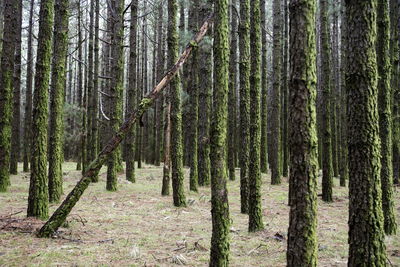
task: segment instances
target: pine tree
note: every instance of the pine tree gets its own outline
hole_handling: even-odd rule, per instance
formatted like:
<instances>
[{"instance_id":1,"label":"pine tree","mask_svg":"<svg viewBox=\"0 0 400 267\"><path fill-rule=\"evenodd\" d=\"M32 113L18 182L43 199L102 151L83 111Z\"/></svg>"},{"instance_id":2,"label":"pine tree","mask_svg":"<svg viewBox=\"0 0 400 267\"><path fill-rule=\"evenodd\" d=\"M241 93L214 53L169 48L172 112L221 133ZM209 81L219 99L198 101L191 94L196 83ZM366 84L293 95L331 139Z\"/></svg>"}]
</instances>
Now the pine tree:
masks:
<instances>
[{"instance_id":1,"label":"pine tree","mask_svg":"<svg viewBox=\"0 0 400 267\"><path fill-rule=\"evenodd\" d=\"M0 192L5 192L10 184L10 155L11 133L12 103L13 81L15 42L16 30L17 32L18 17L12 13L18 8L18 1L6 0L4 2L4 29L2 46L0 72L0 95L2 96L0 99Z\"/></svg>"},{"instance_id":2,"label":"pine tree","mask_svg":"<svg viewBox=\"0 0 400 267\"><path fill-rule=\"evenodd\" d=\"M272 61L273 69L272 103L271 131L271 153L270 157L271 169L271 184L281 184L281 114L281 86L282 52L282 39L281 26L282 22L281 13L281 0L273 0L273 63Z\"/></svg>"},{"instance_id":3,"label":"pine tree","mask_svg":"<svg viewBox=\"0 0 400 267\"><path fill-rule=\"evenodd\" d=\"M308 266L317 266L317 186L318 168L316 118L316 83L317 79L316 72L316 24L315 20L316 8L316 0L290 0L291 4L295 3L304 8L294 10L290 14L290 53L291 57L289 86L290 90L289 103L289 122L291 126L289 135L290 159L291 164L290 171L290 209L287 254L287 267Z\"/></svg>"},{"instance_id":4,"label":"pine tree","mask_svg":"<svg viewBox=\"0 0 400 267\"><path fill-rule=\"evenodd\" d=\"M137 94L138 90L136 86L137 84L136 78L137 78L137 41L137 26L138 22L137 18L138 12L138 0L136 0L131 2L131 8L130 35L129 40L130 44L129 61L129 85L127 95L127 113L131 113L134 109L136 105ZM126 179L131 182L135 182L135 156L134 158L135 150L135 128L131 128L127 135L126 150Z\"/></svg>"},{"instance_id":5,"label":"pine tree","mask_svg":"<svg viewBox=\"0 0 400 267\"><path fill-rule=\"evenodd\" d=\"M122 103L123 81L123 66L124 68L123 59L123 39L124 33L123 20L124 0L111 1L111 10L113 10L113 14L111 20L112 35L111 40L111 83L110 92L112 105L112 109L110 109L110 125L113 132L116 132L119 128L122 118ZM106 189L110 191L117 191L117 173L119 170L120 165L119 161L121 156L120 150L118 149L112 153L109 158L107 167L107 180Z\"/></svg>"},{"instance_id":6,"label":"pine tree","mask_svg":"<svg viewBox=\"0 0 400 267\"><path fill-rule=\"evenodd\" d=\"M228 194L226 185L227 181L226 170L226 138L229 80L229 31L228 0L218 0L214 2L215 17L214 28L214 77L215 81L214 100L211 130L211 161L213 165L211 172L211 200L212 226L211 249L210 262L209 266L214 267L229 266L229 228L230 222L229 213Z\"/></svg>"},{"instance_id":7,"label":"pine tree","mask_svg":"<svg viewBox=\"0 0 400 267\"><path fill-rule=\"evenodd\" d=\"M186 202L183 181L184 178L183 173L183 162L182 139L182 124L181 101L181 84L179 74L171 80L170 87L171 115L170 113L171 127L171 146L170 151L171 155L172 175L173 195L174 205L178 207L186 206ZM168 65L171 66L178 60L179 45L177 29L177 15L178 7L177 0L168 0Z\"/></svg>"},{"instance_id":8,"label":"pine tree","mask_svg":"<svg viewBox=\"0 0 400 267\"><path fill-rule=\"evenodd\" d=\"M322 67L321 72L322 102L322 125L321 123L322 131L322 169L323 173L322 180L322 200L326 202L332 202L333 200L332 192L333 182L332 148L332 134L331 119L331 94L330 71L331 71L330 52L329 26L328 15L328 4L327 0L320 0L319 5L320 11L319 15L320 23L321 63Z\"/></svg>"},{"instance_id":9,"label":"pine tree","mask_svg":"<svg viewBox=\"0 0 400 267\"><path fill-rule=\"evenodd\" d=\"M53 45L52 71L50 101L50 109L49 148L49 168L48 172L49 186L49 202L58 202L60 199L63 192L62 183L63 142L64 135L63 134L64 129L63 120L63 114L65 87L65 66L68 49L68 0L56 0L55 7L55 19Z\"/></svg>"},{"instance_id":10,"label":"pine tree","mask_svg":"<svg viewBox=\"0 0 400 267\"><path fill-rule=\"evenodd\" d=\"M52 45L52 38L54 19L54 0L43 0L40 2L39 25L38 44L36 60L35 85L33 104L34 107L33 112L32 135L31 174L29 191L27 215L33 217L44 219L48 218L48 205L49 199L47 169L47 136L48 114L48 93L50 73L50 69Z\"/></svg>"},{"instance_id":11,"label":"pine tree","mask_svg":"<svg viewBox=\"0 0 400 267\"><path fill-rule=\"evenodd\" d=\"M249 175L249 232L261 231L264 227L262 219L261 196L261 182L260 159L261 129L260 103L261 81L261 25L260 2L259 0L253 0L250 5L251 9L251 25L250 29L251 59L250 90L250 132Z\"/></svg>"},{"instance_id":12,"label":"pine tree","mask_svg":"<svg viewBox=\"0 0 400 267\"><path fill-rule=\"evenodd\" d=\"M386 252L384 240L384 219L382 209L382 203L380 173L380 149L377 100L378 96L377 83L378 76L375 47L376 41L376 20L377 1L346 1L347 41L348 52L346 58L346 72L345 76L348 101L347 111L348 117L349 179L349 255L348 266L386 266Z\"/></svg>"},{"instance_id":13,"label":"pine tree","mask_svg":"<svg viewBox=\"0 0 400 267\"><path fill-rule=\"evenodd\" d=\"M266 0L260 0L261 14L261 20L262 42L262 56L261 79L261 86L262 90L261 95L261 142L260 163L261 173L267 173L268 169L268 160L267 137L267 120L268 114L267 107L268 85L268 80L267 57L267 47L266 16Z\"/></svg>"},{"instance_id":14,"label":"pine tree","mask_svg":"<svg viewBox=\"0 0 400 267\"><path fill-rule=\"evenodd\" d=\"M282 99L282 119L281 117L282 126L281 124L282 130L281 132L282 134L281 138L282 142L281 146L282 168L282 174L284 177L288 177L289 158L288 135L288 73L288 62L289 58L288 49L288 36L289 32L288 21L288 11L287 0L283 0L282 9L282 17L283 21L282 25L283 29L282 34L283 35L282 42L283 53L282 54L283 57L282 62L282 75L281 79L282 83L281 85Z\"/></svg>"},{"instance_id":15,"label":"pine tree","mask_svg":"<svg viewBox=\"0 0 400 267\"><path fill-rule=\"evenodd\" d=\"M240 16L241 20L239 28L240 67L239 65L240 75L240 126L241 130L240 159L240 183L241 205L241 213L248 213L248 199L249 161L250 139L250 134L249 130L250 124L250 50L250 0L240 0Z\"/></svg>"},{"instance_id":16,"label":"pine tree","mask_svg":"<svg viewBox=\"0 0 400 267\"><path fill-rule=\"evenodd\" d=\"M381 168L382 204L384 219L384 225L385 233L389 235L396 233L396 217L394 213L393 184L392 145L392 107L391 105L392 91L390 84L391 75L390 48L390 28L389 5L389 0L378 0L377 11L377 47L376 47L378 71L378 101L379 123L379 132L381 143Z\"/></svg>"},{"instance_id":17,"label":"pine tree","mask_svg":"<svg viewBox=\"0 0 400 267\"><path fill-rule=\"evenodd\" d=\"M21 38L22 24L22 4L20 0L17 1L17 25L15 43L15 53L14 68L13 91L13 108L12 131L11 149L10 166L10 174L17 174L18 164L20 152L20 119L21 114L20 110L21 102L21 62L22 42Z\"/></svg>"}]
</instances>

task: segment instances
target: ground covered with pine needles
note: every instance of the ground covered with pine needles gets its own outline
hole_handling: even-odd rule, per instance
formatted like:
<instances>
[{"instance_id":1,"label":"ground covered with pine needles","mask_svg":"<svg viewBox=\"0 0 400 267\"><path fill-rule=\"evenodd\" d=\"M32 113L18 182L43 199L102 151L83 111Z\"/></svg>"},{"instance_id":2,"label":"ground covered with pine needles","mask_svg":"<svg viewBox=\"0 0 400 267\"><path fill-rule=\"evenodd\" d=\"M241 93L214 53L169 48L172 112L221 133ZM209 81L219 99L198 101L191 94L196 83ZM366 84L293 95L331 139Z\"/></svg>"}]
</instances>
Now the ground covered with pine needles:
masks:
<instances>
[{"instance_id":1,"label":"ground covered with pine needles","mask_svg":"<svg viewBox=\"0 0 400 267\"><path fill-rule=\"evenodd\" d=\"M72 266L86 266L90 265L111 266L208 266L211 233L210 188L200 188L199 193L188 192L188 179L186 179L188 208L174 208L171 197L160 196L162 177L162 167L147 166L137 171L137 180L135 184L125 181L124 174L120 174L118 192L109 192L105 190L106 169L103 167L99 183L91 185L70 215L65 226L51 239L39 239L33 234L44 222L26 217L26 211L29 183L29 173L23 173L11 177L12 185L8 193L0 193L0 266ZM271 186L269 175L263 175L262 199L265 227L265 231L249 234L247 230L247 216L240 213L239 173L237 170L237 180L228 182L231 219L231 266L286 266L286 235L288 226L287 181L278 186ZM319 266L347 266L347 238L348 202L347 189L338 186L338 180L335 178L334 203L326 204L319 199L318 210L318 222ZM386 237L389 265L400 266L400 233L398 236ZM80 172L75 170L76 163L64 163L64 193L69 192L80 177ZM400 188L396 188L395 192L397 217L400 225ZM59 205L51 205L51 213ZM189 170L185 169L185 178L188 178Z\"/></svg>"}]
</instances>

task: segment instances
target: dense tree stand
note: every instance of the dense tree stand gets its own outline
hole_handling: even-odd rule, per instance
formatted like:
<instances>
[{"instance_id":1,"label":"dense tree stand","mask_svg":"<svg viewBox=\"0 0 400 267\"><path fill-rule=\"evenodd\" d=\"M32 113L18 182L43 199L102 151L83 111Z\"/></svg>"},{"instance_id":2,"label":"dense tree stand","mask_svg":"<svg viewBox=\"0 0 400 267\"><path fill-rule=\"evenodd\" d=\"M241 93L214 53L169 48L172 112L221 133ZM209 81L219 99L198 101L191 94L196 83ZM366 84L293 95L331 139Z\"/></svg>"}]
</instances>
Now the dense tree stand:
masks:
<instances>
[{"instance_id":1,"label":"dense tree stand","mask_svg":"<svg viewBox=\"0 0 400 267\"><path fill-rule=\"evenodd\" d=\"M315 107L316 97L316 53L315 22L316 0L290 0L290 62L291 74L289 84L290 91L289 102L290 144L290 189L290 213L288 235L287 258L287 266L291 267L304 266L317 266L317 220L316 216L317 208L317 179L318 169L316 119L316 111Z\"/></svg>"},{"instance_id":2,"label":"dense tree stand","mask_svg":"<svg viewBox=\"0 0 400 267\"><path fill-rule=\"evenodd\" d=\"M86 172L66 198L45 224L38 232L38 237L50 237L65 221L65 220L72 209L78 201L92 180L92 177L98 175L99 171L110 155L119 145L127 134L130 128L134 125L137 120L141 118L144 113L152 104L166 86L170 83L171 79L175 76L190 54L193 46L197 46L207 32L211 21L211 16L204 23L196 35L191 41L175 64L166 74L163 78L145 98L139 103L138 107L134 112L130 114L113 137L108 142L96 158L89 166Z\"/></svg>"},{"instance_id":3,"label":"dense tree stand","mask_svg":"<svg viewBox=\"0 0 400 267\"><path fill-rule=\"evenodd\" d=\"M349 255L348 266L386 266L386 252L384 240L384 222L382 210L382 203L380 173L380 153L378 121L378 111L377 100L378 96L377 83L378 76L375 47L376 41L376 22L377 0L372 1L346 1L346 10L348 51L346 59L346 88L348 100L347 110L348 114L349 182Z\"/></svg>"}]
</instances>

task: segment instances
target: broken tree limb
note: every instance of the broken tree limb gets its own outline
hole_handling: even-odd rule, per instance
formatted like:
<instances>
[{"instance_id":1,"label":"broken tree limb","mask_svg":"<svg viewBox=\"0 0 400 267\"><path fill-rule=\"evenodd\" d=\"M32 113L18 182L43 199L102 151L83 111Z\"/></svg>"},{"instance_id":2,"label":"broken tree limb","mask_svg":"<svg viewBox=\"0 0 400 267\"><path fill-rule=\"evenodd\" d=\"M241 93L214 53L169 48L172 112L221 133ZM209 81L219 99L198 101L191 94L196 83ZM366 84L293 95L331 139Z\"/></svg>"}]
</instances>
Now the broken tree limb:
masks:
<instances>
[{"instance_id":1,"label":"broken tree limb","mask_svg":"<svg viewBox=\"0 0 400 267\"><path fill-rule=\"evenodd\" d=\"M154 88L151 92L144 97L135 111L131 113L119 129L117 133L109 140L107 144L99 154L95 160L90 164L87 170L73 189L47 222L42 227L37 234L38 237L49 237L65 222L66 218L80 198L92 180L92 177L97 176L103 164L111 153L115 150L124 138L128 131L132 126L146 111L152 104L159 94L168 84L185 62L189 56L193 47L197 46L206 33L212 20L212 15L210 15L201 27L199 31L189 43L174 66L169 70L163 78Z\"/></svg>"}]
</instances>

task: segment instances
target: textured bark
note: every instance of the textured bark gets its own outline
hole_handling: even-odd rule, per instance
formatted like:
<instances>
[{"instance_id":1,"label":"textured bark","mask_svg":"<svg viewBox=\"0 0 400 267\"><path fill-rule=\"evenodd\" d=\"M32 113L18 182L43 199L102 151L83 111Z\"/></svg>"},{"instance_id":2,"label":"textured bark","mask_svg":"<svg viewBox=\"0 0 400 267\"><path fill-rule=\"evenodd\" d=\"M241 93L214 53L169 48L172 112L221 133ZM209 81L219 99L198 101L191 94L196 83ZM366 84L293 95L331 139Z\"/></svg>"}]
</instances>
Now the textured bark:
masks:
<instances>
[{"instance_id":1,"label":"textured bark","mask_svg":"<svg viewBox=\"0 0 400 267\"><path fill-rule=\"evenodd\" d=\"M228 110L228 120L227 143L227 149L228 155L227 159L229 176L229 180L235 180L235 167L236 163L235 161L236 147L235 140L234 136L236 135L236 126L237 110L236 106L237 100L236 101L237 75L237 55L238 45L237 38L238 26L236 10L236 0L231 0L231 13L231 21L230 26L231 35L230 56L229 84L228 103L229 101Z\"/></svg>"},{"instance_id":2,"label":"textured bark","mask_svg":"<svg viewBox=\"0 0 400 267\"><path fill-rule=\"evenodd\" d=\"M199 89L199 105L198 138L198 182L200 186L210 185L211 175L210 150L210 121L211 107L212 85L212 54L211 29L206 37L208 40L200 44L199 49L200 58L199 59L199 79L201 82ZM205 20L206 16L211 13L212 1L208 0L203 2L199 12L201 21Z\"/></svg>"},{"instance_id":3,"label":"textured bark","mask_svg":"<svg viewBox=\"0 0 400 267\"><path fill-rule=\"evenodd\" d=\"M363 1L347 0L346 5L347 32L348 52L346 58L346 79L348 126L349 170L349 225L349 255L348 266L386 266L386 251L384 241L384 220L382 210L382 203L380 173L380 149L377 100L378 96L377 83L377 67L375 47L376 41L376 15L377 1Z\"/></svg>"},{"instance_id":4,"label":"textured bark","mask_svg":"<svg viewBox=\"0 0 400 267\"><path fill-rule=\"evenodd\" d=\"M170 134L171 130L170 113L171 108L170 103L169 90L166 90L164 97L165 99L165 104L166 108L165 109L164 132L164 158L163 173L162 188L161 193L164 197L170 195L170 179L171 171L170 148Z\"/></svg>"},{"instance_id":5,"label":"textured bark","mask_svg":"<svg viewBox=\"0 0 400 267\"><path fill-rule=\"evenodd\" d=\"M68 195L61 205L57 209L49 219L38 232L38 237L49 237L64 223L66 218L80 198L92 180L93 176L98 174L102 166L106 161L111 153L115 150L125 137L130 129L142 116L148 109L166 86L167 86L188 58L193 47L198 45L203 38L209 27L212 18L210 15L196 35L190 42L179 58L158 84L153 89L150 93L143 98L135 111L129 115L116 134L110 139L96 158L89 166L86 172L78 182L72 191Z\"/></svg>"},{"instance_id":6,"label":"textured bark","mask_svg":"<svg viewBox=\"0 0 400 267\"><path fill-rule=\"evenodd\" d=\"M30 3L29 21L28 32L27 51L26 88L25 114L24 123L24 137L23 160L23 171L25 172L29 171L30 150L31 140L31 130L30 132L32 121L32 87L33 79L32 81L33 75L33 53L32 49L33 35L33 31L34 21L33 23L34 6L35 0L32 0Z\"/></svg>"},{"instance_id":7,"label":"textured bark","mask_svg":"<svg viewBox=\"0 0 400 267\"><path fill-rule=\"evenodd\" d=\"M111 20L112 27L111 46L111 84L110 91L112 108L110 110L110 127L112 132L115 134L118 130L122 120L123 72L124 63L123 56L123 37L124 35L123 20L124 0L115 0L111 2L111 10L115 10ZM117 191L117 174L120 170L120 163L119 163L121 155L120 149L116 149L116 151L112 152L108 160L107 169L107 178L106 189L109 191Z\"/></svg>"},{"instance_id":8,"label":"textured bark","mask_svg":"<svg viewBox=\"0 0 400 267\"><path fill-rule=\"evenodd\" d=\"M261 96L261 142L260 163L261 173L267 173L268 169L268 156L267 139L268 133L267 124L268 110L267 112L268 82L267 54L267 41L266 36L267 38L266 25L266 0L260 0L261 14L261 20L262 42L262 50L261 83L261 91L262 89Z\"/></svg>"},{"instance_id":9,"label":"textured bark","mask_svg":"<svg viewBox=\"0 0 400 267\"><path fill-rule=\"evenodd\" d=\"M393 180L392 149L392 107L391 105L392 91L390 84L391 74L390 49L390 29L389 6L389 0L378 0L377 11L377 47L376 47L378 71L378 101L379 123L379 132L381 143L381 157L380 161L381 165L381 170L380 174L382 193L382 206L384 217L384 225L385 233L389 235L396 233L396 217L394 211Z\"/></svg>"},{"instance_id":10,"label":"textured bark","mask_svg":"<svg viewBox=\"0 0 400 267\"><path fill-rule=\"evenodd\" d=\"M157 45L157 70L156 68L157 74L157 81L161 80L164 73L165 66L164 33L163 19L164 13L164 6L161 2L158 7L158 25L157 34L158 32L157 40L158 44ZM159 166L164 154L163 150L164 144L164 129L163 125L164 117L164 108L165 110L164 102L164 98L165 97L161 96L158 101L158 107L159 105L157 120L157 124L158 134L156 138L157 139L156 148L156 160L155 165Z\"/></svg>"},{"instance_id":11,"label":"textured bark","mask_svg":"<svg viewBox=\"0 0 400 267\"><path fill-rule=\"evenodd\" d=\"M20 110L21 106L21 52L22 44L21 40L22 22L22 4L20 0L17 1L17 7L15 16L17 16L17 22L15 36L15 55L14 66L13 89L13 108L12 131L11 149L10 162L10 174L18 174L18 164L20 153L20 119L21 114Z\"/></svg>"},{"instance_id":12,"label":"textured bark","mask_svg":"<svg viewBox=\"0 0 400 267\"><path fill-rule=\"evenodd\" d=\"M282 51L282 40L281 26L282 22L281 13L281 0L273 0L273 74L272 98L271 133L271 153L270 157L271 179L271 184L281 184L281 86Z\"/></svg>"},{"instance_id":13,"label":"textured bark","mask_svg":"<svg viewBox=\"0 0 400 267\"><path fill-rule=\"evenodd\" d=\"M183 172L183 161L182 138L182 123L181 100L181 84L179 74L171 80L170 87L171 115L170 113L171 127L171 146L170 150L171 156L173 199L174 205L178 207L182 207L186 206L186 201L183 180L184 179ZM178 58L179 44L177 28L177 19L178 5L177 0L168 0L168 65L171 67Z\"/></svg>"},{"instance_id":14,"label":"textured bark","mask_svg":"<svg viewBox=\"0 0 400 267\"><path fill-rule=\"evenodd\" d=\"M49 187L49 202L58 202L60 199L63 192L62 183L63 142L64 135L63 114L65 87L65 77L66 71L65 66L68 49L68 0L56 0L55 7L55 18L53 46L52 71L50 101L50 109L49 148L49 167L48 171Z\"/></svg>"},{"instance_id":15,"label":"textured bark","mask_svg":"<svg viewBox=\"0 0 400 267\"><path fill-rule=\"evenodd\" d=\"M84 171L83 165L86 163L84 159L86 151L85 142L85 112L83 112L84 108L84 99L83 72L83 51L82 46L83 48L82 24L82 12L81 7L82 6L78 5L78 12L77 16L78 24L78 42L77 46L78 54L78 60L77 65L78 63L77 78L76 76L77 82L76 94L77 96L77 104L81 111L81 119L82 117L81 127L77 129L80 133L80 145L77 149L78 155L76 170L82 170L82 174Z\"/></svg>"},{"instance_id":16,"label":"textured bark","mask_svg":"<svg viewBox=\"0 0 400 267\"><path fill-rule=\"evenodd\" d=\"M320 22L320 31L321 53L321 63L322 67L321 72L322 108L322 119L321 123L322 133L322 169L323 173L322 180L322 200L326 202L332 202L333 200L332 190L333 184L332 146L332 142L331 111L331 89L330 72L331 70L330 53L329 24L328 17L328 4L327 0L319 0L320 14L319 12Z\"/></svg>"},{"instance_id":17,"label":"textured bark","mask_svg":"<svg viewBox=\"0 0 400 267\"><path fill-rule=\"evenodd\" d=\"M229 31L228 0L218 0L214 2L215 17L214 30L214 83L215 81L213 109L211 128L211 161L213 164L211 171L211 199L212 229L210 261L209 266L214 267L229 266L229 228L230 224L229 211L226 170L226 137L228 109L229 71Z\"/></svg>"},{"instance_id":18,"label":"textured bark","mask_svg":"<svg viewBox=\"0 0 400 267\"><path fill-rule=\"evenodd\" d=\"M250 31L251 57L250 91L250 128L249 179L249 232L261 231L264 227L262 219L261 196L261 180L260 157L261 133L261 115L260 108L261 78L261 55L262 51L261 42L261 25L260 2L259 0L253 0L251 3L251 24Z\"/></svg>"},{"instance_id":19,"label":"textured bark","mask_svg":"<svg viewBox=\"0 0 400 267\"><path fill-rule=\"evenodd\" d=\"M240 64L239 68L240 74L240 121L241 135L240 152L241 150L240 159L240 183L241 205L241 213L248 213L248 190L249 168L249 163L250 135L249 131L250 123L250 49L250 0L240 0L240 17L241 19L239 31Z\"/></svg>"},{"instance_id":20,"label":"textured bark","mask_svg":"<svg viewBox=\"0 0 400 267\"><path fill-rule=\"evenodd\" d=\"M289 86L290 90L289 103L289 114L290 132L289 136L290 158L290 175L291 187L289 193L291 197L288 236L287 259L287 266L291 267L304 266L317 266L317 205L318 147L316 124L316 84L317 80L316 71L316 43L315 28L316 0L290 0L290 75Z\"/></svg>"},{"instance_id":21,"label":"textured bark","mask_svg":"<svg viewBox=\"0 0 400 267\"><path fill-rule=\"evenodd\" d=\"M197 47L192 50L192 56L190 60L190 75L189 80L187 84L188 85L187 89L189 94L189 106L190 108L188 129L189 145L188 149L189 157L190 174L189 183L190 190L196 192L198 191L198 161L197 157L198 151L198 111L199 107L198 103L199 83L199 58L198 49ZM196 0L191 0L190 17L188 29L191 33L196 32L198 27L199 15L199 7L200 1Z\"/></svg>"},{"instance_id":22,"label":"textured bark","mask_svg":"<svg viewBox=\"0 0 400 267\"><path fill-rule=\"evenodd\" d=\"M11 136L12 102L13 82L15 42L16 33L18 21L17 17L12 14L18 7L17 1L5 0L4 5L4 32L3 36L0 71L0 93L1 97L0 100L0 192L5 192L10 184L10 152Z\"/></svg>"},{"instance_id":23,"label":"textured bark","mask_svg":"<svg viewBox=\"0 0 400 267\"><path fill-rule=\"evenodd\" d=\"M42 0L40 4L38 44L36 60L35 85L33 104L32 142L31 171L27 214L28 216L35 217L42 219L47 219L48 215L48 206L49 198L48 191L47 162L47 139L48 111L48 93L50 73L50 68L52 44L52 40L54 9L54 0Z\"/></svg>"},{"instance_id":24,"label":"textured bark","mask_svg":"<svg viewBox=\"0 0 400 267\"><path fill-rule=\"evenodd\" d=\"M282 134L281 138L282 142L281 148L282 158L282 174L284 177L288 177L289 158L288 135L288 73L288 37L289 32L288 25L288 11L287 0L283 0L283 10L282 15L283 21L282 26L284 30L282 32L283 36L282 41L283 54L282 65L282 82L281 86L282 96L282 119L281 117L282 124L281 126L282 130Z\"/></svg>"},{"instance_id":25,"label":"textured bark","mask_svg":"<svg viewBox=\"0 0 400 267\"><path fill-rule=\"evenodd\" d=\"M126 109L127 113L131 113L136 107L137 91L138 93L137 82L137 64L136 66L137 60L137 26L138 22L137 18L138 12L138 0L134 0L131 4L130 38L129 40L130 44L129 61L129 85L127 95L127 105ZM127 135L126 150L126 179L131 182L135 182L135 156L134 158L135 150L135 129L133 128L129 130Z\"/></svg>"}]
</instances>

